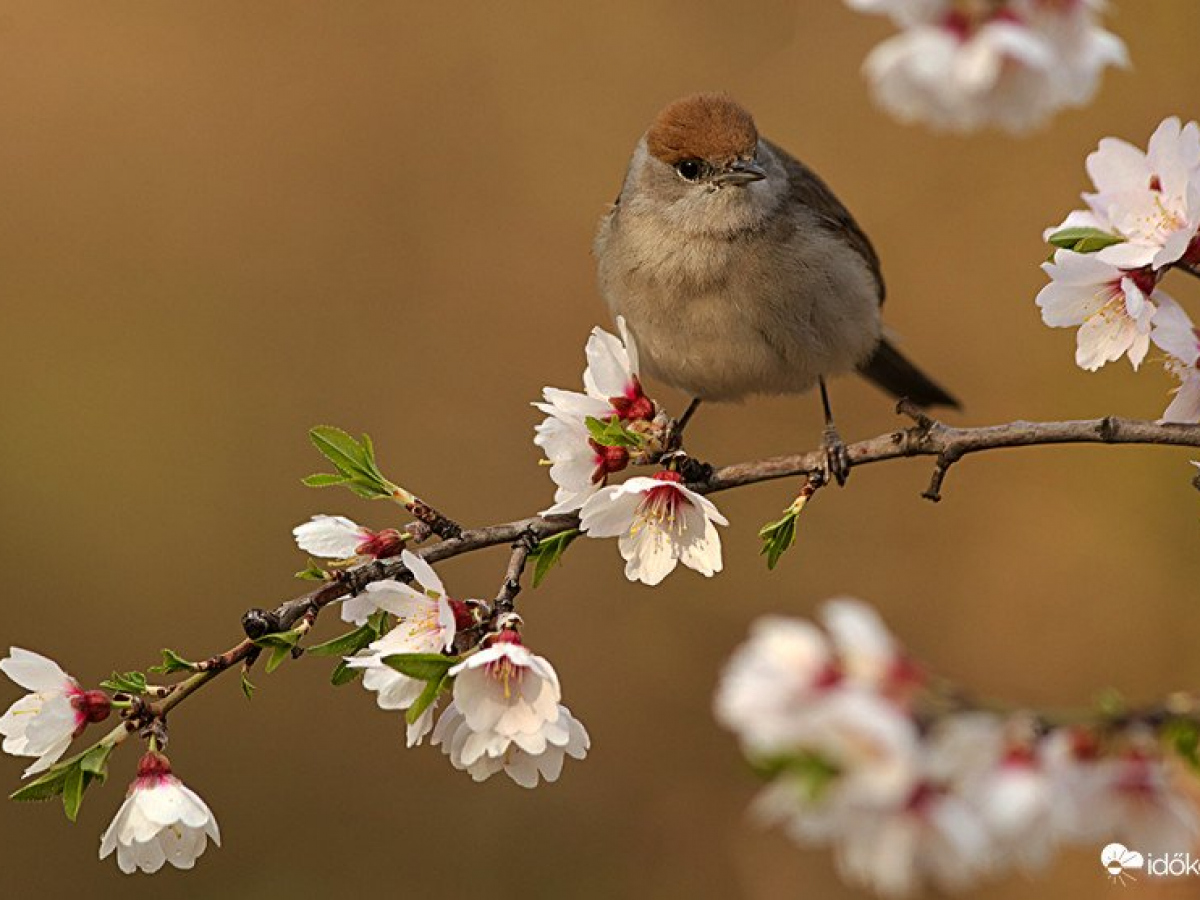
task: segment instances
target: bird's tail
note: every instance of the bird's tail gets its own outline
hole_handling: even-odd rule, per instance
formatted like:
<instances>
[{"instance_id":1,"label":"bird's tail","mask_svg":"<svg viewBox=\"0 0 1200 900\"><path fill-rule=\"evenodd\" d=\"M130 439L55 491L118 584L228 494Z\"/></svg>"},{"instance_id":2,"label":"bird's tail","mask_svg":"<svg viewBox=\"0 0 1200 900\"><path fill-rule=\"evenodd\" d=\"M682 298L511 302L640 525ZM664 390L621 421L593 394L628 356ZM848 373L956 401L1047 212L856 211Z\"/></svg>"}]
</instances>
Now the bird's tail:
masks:
<instances>
[{"instance_id":1,"label":"bird's tail","mask_svg":"<svg viewBox=\"0 0 1200 900\"><path fill-rule=\"evenodd\" d=\"M961 407L956 399L933 381L908 360L890 343L884 338L872 355L860 368L860 373L883 390L898 398L905 398L922 407L948 406L956 409Z\"/></svg>"}]
</instances>

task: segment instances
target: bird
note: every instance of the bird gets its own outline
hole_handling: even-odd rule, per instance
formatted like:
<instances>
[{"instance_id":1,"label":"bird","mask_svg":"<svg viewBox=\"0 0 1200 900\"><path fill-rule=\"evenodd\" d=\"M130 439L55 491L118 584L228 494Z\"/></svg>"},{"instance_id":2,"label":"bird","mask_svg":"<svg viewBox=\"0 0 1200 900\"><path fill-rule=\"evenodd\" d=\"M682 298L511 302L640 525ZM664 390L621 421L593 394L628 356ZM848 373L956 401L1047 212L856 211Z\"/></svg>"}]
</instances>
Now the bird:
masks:
<instances>
[{"instance_id":1,"label":"bird","mask_svg":"<svg viewBox=\"0 0 1200 900\"><path fill-rule=\"evenodd\" d=\"M878 254L858 223L829 187L807 166L759 133L750 111L723 93L698 93L681 98L662 108L635 147L618 198L602 218L594 242L599 290L614 317L623 317L647 374L686 393L692 400L677 426L681 431L702 401L738 401L753 395L800 394L819 387L824 417L825 476L844 484L850 468L848 453L835 425L826 380L833 376L856 371L885 391L923 407L959 407L958 401L902 355L885 333L880 316L886 290Z\"/></svg>"}]
</instances>

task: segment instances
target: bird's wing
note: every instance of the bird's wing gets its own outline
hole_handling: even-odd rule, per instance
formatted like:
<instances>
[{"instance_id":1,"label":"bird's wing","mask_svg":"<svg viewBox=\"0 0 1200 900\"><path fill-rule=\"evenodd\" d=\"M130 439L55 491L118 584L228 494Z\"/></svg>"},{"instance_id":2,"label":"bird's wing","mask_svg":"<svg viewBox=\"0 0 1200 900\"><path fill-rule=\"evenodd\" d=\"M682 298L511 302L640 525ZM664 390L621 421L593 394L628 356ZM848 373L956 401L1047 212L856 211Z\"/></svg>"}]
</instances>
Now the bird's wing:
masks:
<instances>
[{"instance_id":1,"label":"bird's wing","mask_svg":"<svg viewBox=\"0 0 1200 900\"><path fill-rule=\"evenodd\" d=\"M880 305L884 301L885 287L879 258L871 242L850 213L833 192L812 170L778 146L764 139L763 141L782 163L788 172L792 199L811 210L832 230L844 234L847 240L869 266L878 286Z\"/></svg>"}]
</instances>

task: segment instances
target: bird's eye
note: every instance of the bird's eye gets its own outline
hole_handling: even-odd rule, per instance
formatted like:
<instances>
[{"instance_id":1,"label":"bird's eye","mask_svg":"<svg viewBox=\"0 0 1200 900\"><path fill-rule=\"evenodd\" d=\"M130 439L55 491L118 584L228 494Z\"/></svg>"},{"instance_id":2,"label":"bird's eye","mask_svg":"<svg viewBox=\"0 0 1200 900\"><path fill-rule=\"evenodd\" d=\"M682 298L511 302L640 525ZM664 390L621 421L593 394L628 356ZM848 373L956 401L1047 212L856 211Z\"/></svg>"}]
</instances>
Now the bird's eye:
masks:
<instances>
[{"instance_id":1,"label":"bird's eye","mask_svg":"<svg viewBox=\"0 0 1200 900\"><path fill-rule=\"evenodd\" d=\"M702 175L704 168L702 161L695 159L684 159L677 163L675 167L678 174L687 181L695 181Z\"/></svg>"}]
</instances>

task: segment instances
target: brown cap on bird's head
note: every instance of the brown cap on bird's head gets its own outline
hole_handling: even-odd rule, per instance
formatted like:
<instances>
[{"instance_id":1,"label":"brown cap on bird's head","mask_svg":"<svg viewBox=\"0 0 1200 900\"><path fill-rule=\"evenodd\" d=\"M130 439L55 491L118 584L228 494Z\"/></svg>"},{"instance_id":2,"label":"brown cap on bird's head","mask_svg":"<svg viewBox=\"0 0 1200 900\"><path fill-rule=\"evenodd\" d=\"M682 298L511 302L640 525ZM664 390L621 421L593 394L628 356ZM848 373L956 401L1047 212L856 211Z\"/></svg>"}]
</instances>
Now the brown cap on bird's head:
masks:
<instances>
[{"instance_id":1,"label":"brown cap on bird's head","mask_svg":"<svg viewBox=\"0 0 1200 900\"><path fill-rule=\"evenodd\" d=\"M753 155L758 141L758 134L751 114L742 106L724 94L704 93L687 96L673 102L659 113L646 134L647 149L655 157L669 165L674 165L684 159L697 158L716 163L723 163Z\"/></svg>"}]
</instances>

